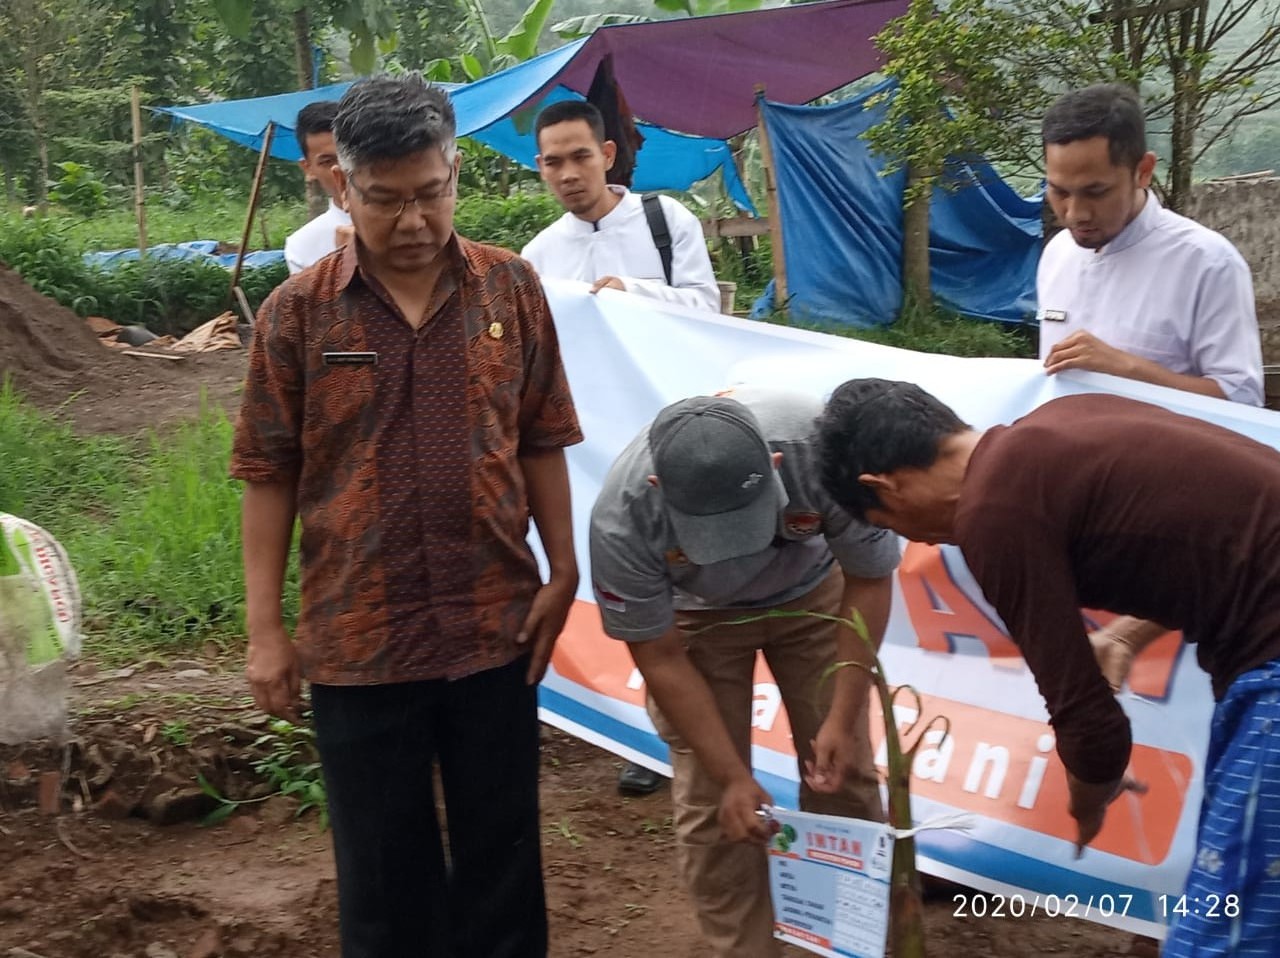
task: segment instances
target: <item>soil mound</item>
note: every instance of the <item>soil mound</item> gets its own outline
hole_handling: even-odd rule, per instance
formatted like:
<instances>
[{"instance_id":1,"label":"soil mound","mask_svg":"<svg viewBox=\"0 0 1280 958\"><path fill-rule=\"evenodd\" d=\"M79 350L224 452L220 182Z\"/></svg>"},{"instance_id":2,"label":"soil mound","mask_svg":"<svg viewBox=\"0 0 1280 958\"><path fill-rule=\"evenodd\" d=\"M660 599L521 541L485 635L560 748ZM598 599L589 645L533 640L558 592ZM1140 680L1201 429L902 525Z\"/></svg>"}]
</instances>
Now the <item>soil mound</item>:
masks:
<instances>
[{"instance_id":1,"label":"soil mound","mask_svg":"<svg viewBox=\"0 0 1280 958\"><path fill-rule=\"evenodd\" d=\"M0 378L8 376L23 399L43 410L64 412L80 431L133 433L196 414L203 393L210 402L232 412L245 369L245 352L240 350L189 356L179 360L148 358L118 353L102 345L83 319L69 309L33 289L18 274L0 262Z\"/></svg>"},{"instance_id":2,"label":"soil mound","mask_svg":"<svg viewBox=\"0 0 1280 958\"><path fill-rule=\"evenodd\" d=\"M70 310L33 289L15 272L0 263L0 366L15 377L34 380L49 374L64 374L115 363L121 358L109 354L82 319Z\"/></svg>"}]
</instances>

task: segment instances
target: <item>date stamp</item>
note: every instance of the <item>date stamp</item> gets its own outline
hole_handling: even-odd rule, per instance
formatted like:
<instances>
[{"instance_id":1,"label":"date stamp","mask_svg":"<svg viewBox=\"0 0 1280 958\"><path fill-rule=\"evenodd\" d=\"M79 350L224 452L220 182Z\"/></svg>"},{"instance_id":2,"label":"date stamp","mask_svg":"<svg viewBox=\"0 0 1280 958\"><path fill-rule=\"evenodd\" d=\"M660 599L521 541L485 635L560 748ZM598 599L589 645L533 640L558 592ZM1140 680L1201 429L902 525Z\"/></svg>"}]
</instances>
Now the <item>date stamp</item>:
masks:
<instances>
[{"instance_id":1,"label":"date stamp","mask_svg":"<svg viewBox=\"0 0 1280 958\"><path fill-rule=\"evenodd\" d=\"M953 918L999 918L1070 917L1087 919L1126 917L1133 903L1133 895L1108 893L1084 895L1069 893L1063 895L1018 893L1005 894L995 893L968 892L953 894Z\"/></svg>"}]
</instances>

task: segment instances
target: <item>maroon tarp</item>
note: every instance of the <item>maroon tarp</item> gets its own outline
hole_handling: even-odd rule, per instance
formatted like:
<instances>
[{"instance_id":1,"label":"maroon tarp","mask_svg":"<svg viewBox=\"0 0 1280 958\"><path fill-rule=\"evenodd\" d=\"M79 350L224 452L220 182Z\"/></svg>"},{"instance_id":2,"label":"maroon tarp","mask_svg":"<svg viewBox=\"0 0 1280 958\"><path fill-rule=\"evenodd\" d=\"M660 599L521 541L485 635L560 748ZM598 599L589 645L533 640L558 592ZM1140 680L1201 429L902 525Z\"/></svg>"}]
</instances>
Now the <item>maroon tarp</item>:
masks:
<instances>
[{"instance_id":1,"label":"maroon tarp","mask_svg":"<svg viewBox=\"0 0 1280 958\"><path fill-rule=\"evenodd\" d=\"M831 0L827 2L724 15L613 26L597 30L554 81L586 95L601 59L612 52L615 76L634 114L651 123L687 133L724 139L756 126L754 87L761 83L772 102L802 104L877 70L881 57L870 39L891 19L905 14L909 0Z\"/></svg>"}]
</instances>

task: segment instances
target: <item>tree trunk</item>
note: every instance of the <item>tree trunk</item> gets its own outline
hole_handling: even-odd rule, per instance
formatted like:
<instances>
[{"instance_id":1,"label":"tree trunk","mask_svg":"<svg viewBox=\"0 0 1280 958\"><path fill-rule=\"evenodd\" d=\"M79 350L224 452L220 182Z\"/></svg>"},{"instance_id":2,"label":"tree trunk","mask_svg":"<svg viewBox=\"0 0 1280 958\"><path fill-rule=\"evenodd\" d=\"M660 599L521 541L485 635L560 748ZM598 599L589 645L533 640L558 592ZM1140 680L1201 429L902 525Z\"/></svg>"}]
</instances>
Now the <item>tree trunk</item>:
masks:
<instances>
[{"instance_id":1,"label":"tree trunk","mask_svg":"<svg viewBox=\"0 0 1280 958\"><path fill-rule=\"evenodd\" d=\"M293 21L298 89L303 90L314 89L314 64L308 12L304 5L294 12ZM309 218L314 218L324 213L328 206L328 196L319 184L309 179L306 184L306 199Z\"/></svg>"},{"instance_id":2,"label":"tree trunk","mask_svg":"<svg viewBox=\"0 0 1280 958\"><path fill-rule=\"evenodd\" d=\"M10 168L7 164L0 164L0 171L2 171L5 185L5 193L8 204L11 206L17 205L18 201L16 186L13 174Z\"/></svg>"},{"instance_id":3,"label":"tree trunk","mask_svg":"<svg viewBox=\"0 0 1280 958\"><path fill-rule=\"evenodd\" d=\"M1206 3L1201 3L1192 8L1170 15L1171 44L1174 48L1170 63L1173 83L1170 168L1165 204L1172 210L1181 212L1189 201L1193 170L1195 136L1201 120L1198 96L1202 61L1197 49L1203 33L1200 21L1207 15Z\"/></svg>"},{"instance_id":4,"label":"tree trunk","mask_svg":"<svg viewBox=\"0 0 1280 958\"><path fill-rule=\"evenodd\" d=\"M42 104L42 85L40 80L39 65L34 44L25 44L23 57L27 81L28 112L31 119L39 161L39 168L35 193L37 202L43 209L48 204L49 160Z\"/></svg>"},{"instance_id":5,"label":"tree trunk","mask_svg":"<svg viewBox=\"0 0 1280 958\"><path fill-rule=\"evenodd\" d=\"M304 5L294 12L293 20L298 88L302 90L314 89L314 64L308 12Z\"/></svg>"},{"instance_id":6,"label":"tree trunk","mask_svg":"<svg viewBox=\"0 0 1280 958\"><path fill-rule=\"evenodd\" d=\"M901 317L908 318L926 314L932 307L930 276L929 239L930 191L919 187L926 180L920 170L913 166L908 168L906 182L906 200L903 212L903 244L902 277L903 300Z\"/></svg>"}]
</instances>

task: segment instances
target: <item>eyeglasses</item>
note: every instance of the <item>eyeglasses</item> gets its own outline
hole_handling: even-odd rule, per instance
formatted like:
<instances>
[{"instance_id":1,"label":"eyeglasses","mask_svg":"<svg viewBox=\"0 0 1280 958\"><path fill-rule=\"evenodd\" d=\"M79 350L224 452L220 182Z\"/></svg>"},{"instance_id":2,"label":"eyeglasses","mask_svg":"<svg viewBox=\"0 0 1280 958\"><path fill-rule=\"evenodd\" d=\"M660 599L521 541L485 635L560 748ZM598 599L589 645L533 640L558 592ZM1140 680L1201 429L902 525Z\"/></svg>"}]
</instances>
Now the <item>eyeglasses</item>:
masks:
<instances>
[{"instance_id":1,"label":"eyeglasses","mask_svg":"<svg viewBox=\"0 0 1280 958\"><path fill-rule=\"evenodd\" d=\"M347 182L356 192L369 213L376 217L390 220L400 218L410 203L414 204L420 213L425 216L436 213L443 209L454 194L454 177L455 171L451 168L448 180L443 188L427 195L415 195L411 197L372 197L354 181L353 176L348 176Z\"/></svg>"}]
</instances>

